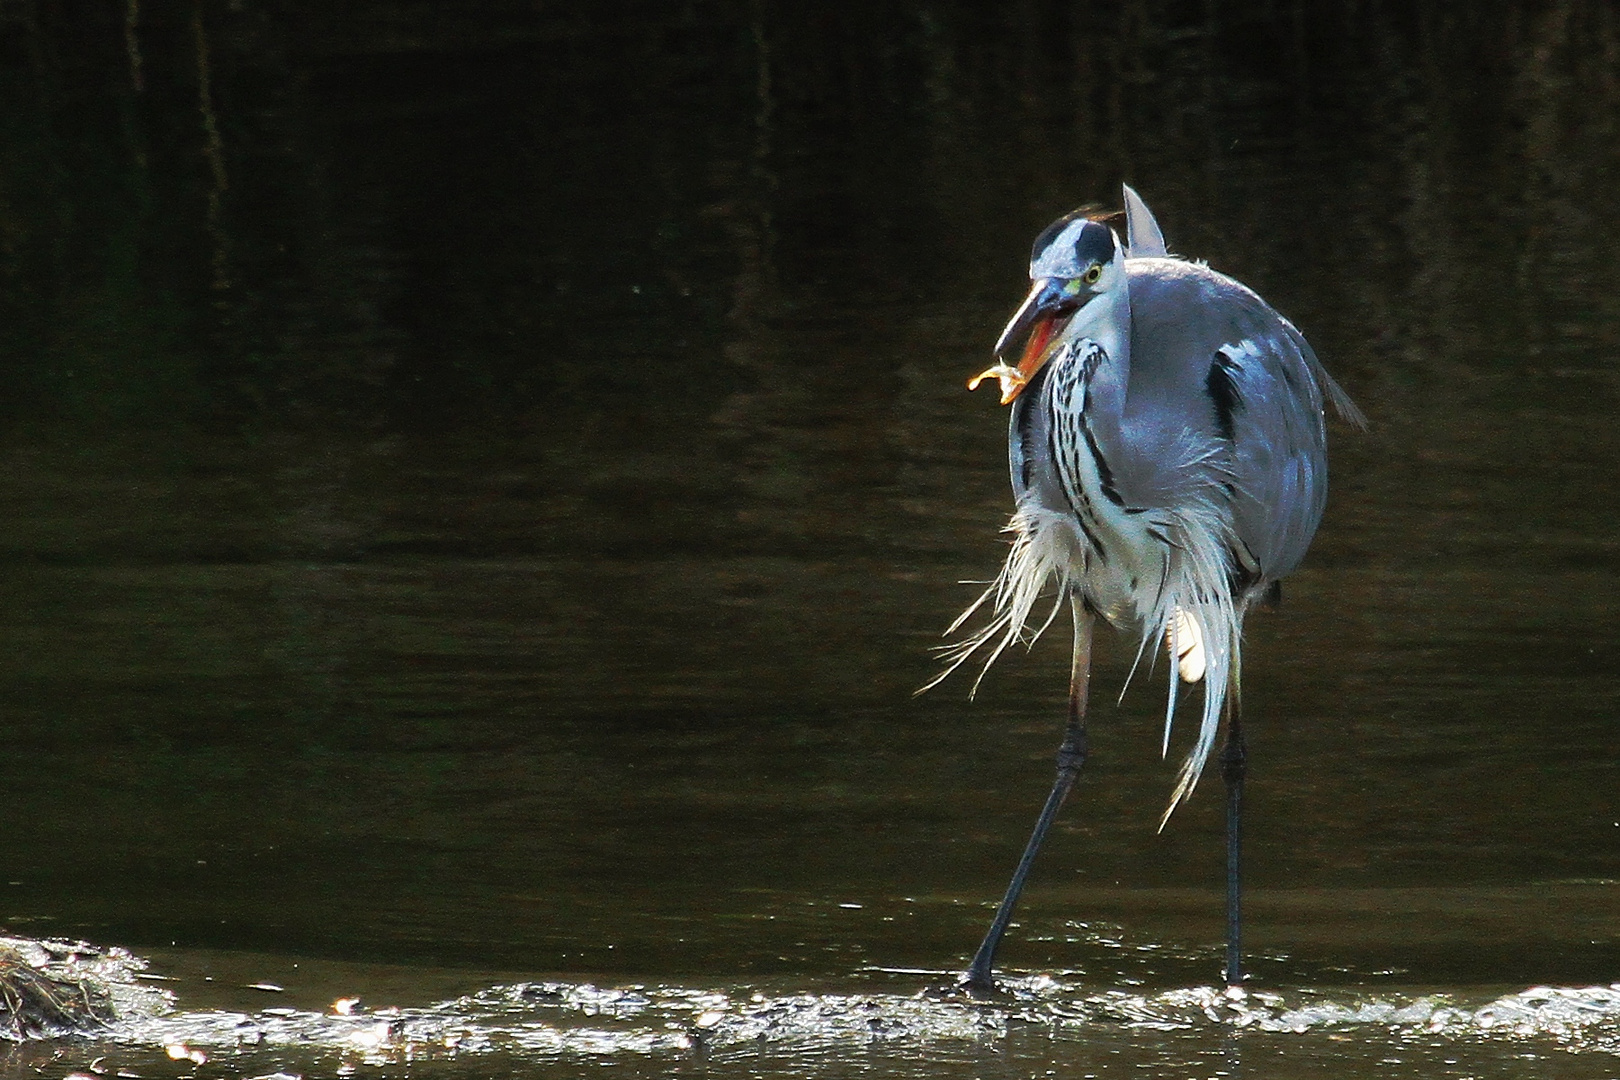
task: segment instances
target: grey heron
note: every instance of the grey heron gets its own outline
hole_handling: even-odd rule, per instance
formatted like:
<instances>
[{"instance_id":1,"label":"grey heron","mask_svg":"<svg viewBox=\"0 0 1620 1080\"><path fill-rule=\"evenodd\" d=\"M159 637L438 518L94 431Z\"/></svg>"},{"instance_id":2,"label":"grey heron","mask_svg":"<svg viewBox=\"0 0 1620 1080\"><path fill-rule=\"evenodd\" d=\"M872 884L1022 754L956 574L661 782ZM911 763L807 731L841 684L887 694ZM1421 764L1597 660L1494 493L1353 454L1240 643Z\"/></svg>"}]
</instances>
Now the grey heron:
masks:
<instances>
[{"instance_id":1,"label":"grey heron","mask_svg":"<svg viewBox=\"0 0 1620 1080\"><path fill-rule=\"evenodd\" d=\"M1077 211L1055 221L1035 241L1030 266L1031 290L995 345L996 364L968 383L999 379L1003 405L1010 404L1009 459L1015 501L1009 554L997 579L946 633L955 633L980 608L990 612L984 626L948 648L946 675L982 649L988 653L979 677L1011 643L1039 637L1068 601L1074 632L1068 719L1057 759L1057 778L994 919L963 980L968 991L992 990L994 957L1040 844L1088 754L1086 719L1093 627L1098 618L1140 641L1136 659L1162 643L1172 657L1162 753L1167 753L1179 686L1204 683L1197 738L1180 771L1159 828L1196 786L1225 720L1222 772L1227 791L1227 985L1242 986L1239 864L1245 747L1238 704L1241 629L1245 615L1255 603L1278 596L1281 579L1300 564L1323 514L1327 482L1325 400L1357 426L1365 421L1296 328L1248 287L1197 262L1170 256L1155 218L1134 190L1124 186L1126 241L1100 216ZM1058 594L1048 614L1035 609L1050 584Z\"/></svg>"}]
</instances>

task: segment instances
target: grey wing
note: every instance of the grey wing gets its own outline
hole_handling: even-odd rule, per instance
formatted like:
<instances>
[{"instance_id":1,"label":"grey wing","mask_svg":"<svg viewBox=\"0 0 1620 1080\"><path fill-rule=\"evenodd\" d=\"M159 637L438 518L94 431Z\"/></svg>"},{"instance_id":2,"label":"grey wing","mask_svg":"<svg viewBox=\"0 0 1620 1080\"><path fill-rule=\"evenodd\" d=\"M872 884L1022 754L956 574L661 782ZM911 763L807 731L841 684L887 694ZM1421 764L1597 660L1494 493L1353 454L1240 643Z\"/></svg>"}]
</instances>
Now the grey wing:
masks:
<instances>
[{"instance_id":1,"label":"grey wing","mask_svg":"<svg viewBox=\"0 0 1620 1080\"><path fill-rule=\"evenodd\" d=\"M1238 541L1247 549L1237 555L1261 581L1277 580L1299 566L1321 519L1327 495L1326 433L1323 412L1323 389L1317 375L1327 378L1310 347L1292 325L1270 311L1272 325L1221 346L1213 358L1209 384L1218 415L1227 417L1232 448L1233 522Z\"/></svg>"},{"instance_id":2,"label":"grey wing","mask_svg":"<svg viewBox=\"0 0 1620 1080\"><path fill-rule=\"evenodd\" d=\"M1165 493L1187 477L1224 489L1231 504L1238 568L1258 583L1278 580L1300 564L1323 513L1327 484L1323 398L1331 399L1340 413L1358 424L1360 413L1328 375L1299 331L1248 288L1201 265L1165 259L1147 259L1130 263L1133 316L1130 429L1140 451L1128 458L1136 468L1120 485L1142 493L1143 505L1167 505ZM1207 447L1221 466L1163 470L1162 463L1194 460Z\"/></svg>"}]
</instances>

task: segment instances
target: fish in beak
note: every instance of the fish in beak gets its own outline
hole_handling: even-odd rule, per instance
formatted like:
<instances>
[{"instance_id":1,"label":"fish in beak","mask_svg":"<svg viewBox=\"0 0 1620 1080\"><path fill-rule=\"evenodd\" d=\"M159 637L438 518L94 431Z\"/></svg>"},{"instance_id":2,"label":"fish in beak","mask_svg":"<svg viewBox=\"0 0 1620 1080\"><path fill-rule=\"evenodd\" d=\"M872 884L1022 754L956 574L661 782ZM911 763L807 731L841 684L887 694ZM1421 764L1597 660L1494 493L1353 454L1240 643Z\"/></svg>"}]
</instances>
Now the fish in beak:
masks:
<instances>
[{"instance_id":1,"label":"fish in beak","mask_svg":"<svg viewBox=\"0 0 1620 1080\"><path fill-rule=\"evenodd\" d=\"M1053 340L1080 306L1080 302L1061 279L1043 278L1035 281L1027 297L1005 328L994 350L998 362L968 381L967 388L974 391L983 380L994 377L1000 381L1002 406L1013 402L1053 352ZM1025 342L1017 367L1007 364L1006 358L1013 346L1021 340Z\"/></svg>"}]
</instances>

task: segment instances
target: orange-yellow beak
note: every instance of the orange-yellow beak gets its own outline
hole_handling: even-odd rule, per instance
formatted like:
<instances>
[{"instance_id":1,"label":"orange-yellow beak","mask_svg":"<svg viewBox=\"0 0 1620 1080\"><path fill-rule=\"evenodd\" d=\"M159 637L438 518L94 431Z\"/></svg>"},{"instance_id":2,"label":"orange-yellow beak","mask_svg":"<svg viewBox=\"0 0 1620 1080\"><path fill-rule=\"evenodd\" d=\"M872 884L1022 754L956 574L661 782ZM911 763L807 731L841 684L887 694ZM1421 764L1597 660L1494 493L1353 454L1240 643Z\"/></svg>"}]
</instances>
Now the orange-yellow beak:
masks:
<instances>
[{"instance_id":1,"label":"orange-yellow beak","mask_svg":"<svg viewBox=\"0 0 1620 1080\"><path fill-rule=\"evenodd\" d=\"M1040 279L1035 282L1028 296L1005 328L996 346L997 363L969 380L967 389L974 390L986 379L993 377L1000 381L1002 406L1012 403L1050 357L1053 339L1078 307L1075 299L1066 292L1060 282L1050 279ZM1027 335L1018 365L1012 367L1002 359L1014 343Z\"/></svg>"}]
</instances>

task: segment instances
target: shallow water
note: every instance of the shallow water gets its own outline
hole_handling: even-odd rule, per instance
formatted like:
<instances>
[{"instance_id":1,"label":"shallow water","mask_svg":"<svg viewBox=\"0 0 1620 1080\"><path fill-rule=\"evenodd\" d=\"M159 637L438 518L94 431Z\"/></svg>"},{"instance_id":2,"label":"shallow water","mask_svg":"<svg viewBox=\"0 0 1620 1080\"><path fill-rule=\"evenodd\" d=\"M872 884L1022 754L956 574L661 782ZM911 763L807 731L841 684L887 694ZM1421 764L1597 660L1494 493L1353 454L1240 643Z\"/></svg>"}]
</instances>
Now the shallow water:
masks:
<instances>
[{"instance_id":1,"label":"shallow water","mask_svg":"<svg viewBox=\"0 0 1620 1080\"><path fill-rule=\"evenodd\" d=\"M147 964L128 959L128 987L118 992L123 1018L88 1038L23 1044L5 1054L10 1072L72 1070L152 1076L386 1074L399 1068L426 1075L677 1075L702 1071L751 1076L968 1075L1316 1075L1457 1076L1504 1075L1609 1076L1620 1044L1620 986L1534 987L1497 996L1394 984L1377 989L1290 987L1242 993L1203 986L1144 991L1128 976L1120 988L1102 989L1074 973L1011 978L993 1003L915 990L918 979L949 985L953 972L866 968L832 979L767 978L726 985L606 984L559 979L505 981L489 972L358 964L233 952L166 951ZM1136 955L1122 966L1150 975L1155 944L1108 943ZM423 996L422 1004L401 1004L401 995Z\"/></svg>"},{"instance_id":2,"label":"shallow water","mask_svg":"<svg viewBox=\"0 0 1620 1080\"><path fill-rule=\"evenodd\" d=\"M434 15L378 3L345 20L253 4L140 24L140 92L120 24L7 21L0 198L0 602L0 918L10 933L80 937L148 957L173 1011L140 1006L103 1038L18 1046L5 1072L332 1073L852 1075L1612 1075L1620 957L1620 770L1616 764L1615 348L1617 28L1601 5L1502 6L1484 14L1274 5L1265 13L908 5L806 18L759 3L564 23L490 4ZM1250 619L1243 691L1252 744L1246 859L1251 996L1235 1006L1206 989L1220 972L1222 813L1215 776L1156 834L1175 764L1158 759L1163 666L1112 707L1132 657L1120 641L1100 644L1091 755L1002 953L1017 996L984 1005L919 997L967 962L1048 784L1065 695L1061 634L999 664L973 702L960 675L919 699L941 631L998 565L1007 503L1003 410L963 389L1019 296L1029 238L1076 202L1112 200L1122 178L1144 192L1175 247L1246 279L1300 325L1373 422L1367 434L1332 428L1333 495L1318 540L1278 612ZM370 1012L332 1019L331 1002L357 994Z\"/></svg>"}]
</instances>

